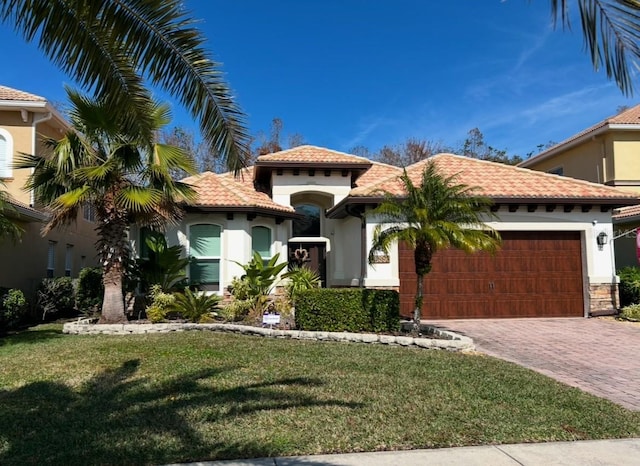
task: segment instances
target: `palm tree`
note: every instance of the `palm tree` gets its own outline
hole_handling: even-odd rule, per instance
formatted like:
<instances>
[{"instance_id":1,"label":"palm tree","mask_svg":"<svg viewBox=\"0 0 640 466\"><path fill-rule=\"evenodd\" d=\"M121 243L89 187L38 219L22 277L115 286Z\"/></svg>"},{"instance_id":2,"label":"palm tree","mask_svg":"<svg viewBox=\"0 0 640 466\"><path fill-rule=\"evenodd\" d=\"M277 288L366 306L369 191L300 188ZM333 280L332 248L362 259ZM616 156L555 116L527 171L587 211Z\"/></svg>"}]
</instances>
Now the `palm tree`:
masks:
<instances>
[{"instance_id":1,"label":"palm tree","mask_svg":"<svg viewBox=\"0 0 640 466\"><path fill-rule=\"evenodd\" d=\"M205 40L180 0L0 0L0 22L9 25L29 42L35 42L48 58L83 87L90 89L100 100L121 111L120 118L126 119L130 126L144 121L144 100L150 96L144 85L144 80L162 88L178 99L200 123L201 129L213 152L220 153L230 170L237 171L245 165L250 153L243 113L238 108L217 64L203 47Z\"/></svg>"},{"instance_id":2,"label":"palm tree","mask_svg":"<svg viewBox=\"0 0 640 466\"><path fill-rule=\"evenodd\" d=\"M372 247L369 254L369 263L374 263L376 254L380 252L388 253L390 245L401 240L413 248L417 283L412 333L417 334L419 330L423 300L423 277L431 271L433 255L438 251L452 247L471 253L479 251L495 252L500 245L500 238L497 232L482 221L482 216L495 217L490 208L492 202L487 198L473 194L475 189L455 182L455 176L447 177L441 174L433 161L427 161L419 186L415 186L406 169L400 177L406 196L399 198L389 193L385 193L383 202L370 213L380 221L374 230Z\"/></svg>"},{"instance_id":3,"label":"palm tree","mask_svg":"<svg viewBox=\"0 0 640 466\"><path fill-rule=\"evenodd\" d=\"M166 222L176 221L182 213L178 202L194 200L195 194L192 188L171 178L171 171L177 169L194 174L194 161L181 150L172 146L158 144L147 138L148 133L138 134L139 125L129 126L127 120L105 100L87 98L74 91L67 90L72 106L70 115L73 128L60 140L45 140L50 151L43 157L29 155L23 156L19 164L19 168L34 168L25 189L32 189L36 199L50 209L51 217L44 230L45 234L56 226L73 222L77 217L79 209L89 206L95 209L98 237L97 247L104 271L103 278L105 291L100 323L118 323L126 320L122 288L124 268L130 256L126 234L130 223L135 222L143 225L164 226ZM148 101L144 103L145 127L160 129L169 122L168 108Z\"/></svg>"},{"instance_id":4,"label":"palm tree","mask_svg":"<svg viewBox=\"0 0 640 466\"><path fill-rule=\"evenodd\" d=\"M0 240L7 238L9 238L15 242L20 239L23 229L18 224L11 220L7 214L15 210L11 204L11 197L5 189L5 184L0 180Z\"/></svg>"},{"instance_id":5,"label":"palm tree","mask_svg":"<svg viewBox=\"0 0 640 466\"><path fill-rule=\"evenodd\" d=\"M626 95L631 95L633 91L633 85L629 62L636 66L640 56L640 3L636 0L577 0L583 34L585 39L594 69L599 70L603 65L608 78L614 78L621 91ZM563 26L570 27L568 0L551 0L552 16L556 25L560 21Z\"/></svg>"}]
</instances>

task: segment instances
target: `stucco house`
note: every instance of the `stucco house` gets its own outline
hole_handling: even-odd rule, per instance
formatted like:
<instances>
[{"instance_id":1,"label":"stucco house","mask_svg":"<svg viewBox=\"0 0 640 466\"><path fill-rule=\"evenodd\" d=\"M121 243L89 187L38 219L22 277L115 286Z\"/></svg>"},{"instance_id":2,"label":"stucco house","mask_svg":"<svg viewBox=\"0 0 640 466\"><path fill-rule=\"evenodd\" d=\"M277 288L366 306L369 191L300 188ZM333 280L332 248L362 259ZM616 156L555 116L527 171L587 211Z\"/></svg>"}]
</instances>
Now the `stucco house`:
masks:
<instances>
[{"instance_id":1,"label":"stucco house","mask_svg":"<svg viewBox=\"0 0 640 466\"><path fill-rule=\"evenodd\" d=\"M31 193L23 189L31 170L13 168L13 164L20 153L37 154L42 152L41 136L60 138L68 126L64 119L45 98L0 85L0 177L10 195L15 209L7 214L15 219L24 230L21 241L15 244L6 239L0 242L0 286L21 289L27 292L33 292L43 277L76 276L82 267L96 264L94 221L91 209L86 209L75 224L63 229L56 229L45 237L41 237L41 229L48 216L42 207L35 204Z\"/></svg>"},{"instance_id":2,"label":"stucco house","mask_svg":"<svg viewBox=\"0 0 640 466\"><path fill-rule=\"evenodd\" d=\"M211 292L222 294L233 278L243 273L238 263L247 263L255 249L266 258L279 253L283 260L302 257L321 274L324 287L364 286L370 288L390 288L399 290L403 315L410 315L416 286L412 252L402 245L396 245L388 256L379 256L374 265L367 262L374 229L379 220L367 214L382 200L382 189L402 197L402 187L398 180L402 169L337 151L307 145L259 157L254 165L238 175L206 173L185 179L199 192L199 200L189 208L181 223L166 232L168 243L181 245L194 260L188 271L189 278ZM451 318L585 316L613 312L617 306L617 279L609 242L612 237L611 208L640 203L637 194L606 186L506 165L440 153L431 159L445 175L457 175L458 182L478 187L479 192L492 198L498 219L490 224L502 234L503 246L495 256L485 254L467 255L459 251L444 251L435 255L433 270L425 280L424 318ZM414 182L419 182L426 161L406 167ZM134 247L139 249L141 231L131 231Z\"/></svg>"},{"instance_id":3,"label":"stucco house","mask_svg":"<svg viewBox=\"0 0 640 466\"><path fill-rule=\"evenodd\" d=\"M599 183L632 192L640 193L640 120L640 104L599 122L519 164L522 167ZM617 267L638 266L636 250L636 229L640 224L640 207L633 206L613 210L615 257Z\"/></svg>"}]
</instances>

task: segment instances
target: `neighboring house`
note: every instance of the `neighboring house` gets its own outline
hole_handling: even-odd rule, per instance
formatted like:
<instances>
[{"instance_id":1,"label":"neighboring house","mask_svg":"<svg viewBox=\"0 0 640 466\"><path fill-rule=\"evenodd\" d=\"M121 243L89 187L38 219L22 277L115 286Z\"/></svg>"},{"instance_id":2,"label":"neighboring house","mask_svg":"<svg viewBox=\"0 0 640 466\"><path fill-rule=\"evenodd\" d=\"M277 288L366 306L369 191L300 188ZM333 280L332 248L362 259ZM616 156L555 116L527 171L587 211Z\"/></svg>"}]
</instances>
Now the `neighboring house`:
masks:
<instances>
[{"instance_id":1,"label":"neighboring house","mask_svg":"<svg viewBox=\"0 0 640 466\"><path fill-rule=\"evenodd\" d=\"M32 194L23 189L31 170L13 168L13 164L20 153L42 154L41 136L60 138L68 126L59 113L42 97L6 87L0 85L0 178L13 199L14 211L7 214L15 219L24 230L21 240L15 244L6 238L0 244L0 286L21 289L27 292L33 292L43 277L69 276L76 277L81 268L96 264L94 221L88 208L81 214L76 224L63 229L57 229L43 238L40 232L48 216L41 206L34 205Z\"/></svg>"},{"instance_id":2,"label":"neighboring house","mask_svg":"<svg viewBox=\"0 0 640 466\"><path fill-rule=\"evenodd\" d=\"M625 110L594 125L534 156L520 163L520 167L527 168L589 181L623 189L631 192L640 193L640 104ZM615 229L615 259L617 267L637 266L635 230L640 224L640 209L635 206L613 211L613 221Z\"/></svg>"},{"instance_id":3,"label":"neighboring house","mask_svg":"<svg viewBox=\"0 0 640 466\"><path fill-rule=\"evenodd\" d=\"M396 246L388 256L378 256L373 266L366 262L377 218L366 214L382 200L382 189L402 197L399 168L319 147L302 146L259 157L255 165L235 177L230 173L217 175L209 172L185 179L197 189L200 196L196 204L189 207L181 223L167 231L168 244L180 244L194 260L188 271L190 280L213 292L223 294L233 278L243 273L238 263L248 262L254 249L267 258L279 253L283 260L303 259L321 274L323 287L363 286L370 288L391 288L400 291L402 315L410 315L416 285L412 252L402 245ZM539 316L582 316L613 312L617 306L617 282L610 249L606 244L612 237L611 208L640 203L637 195L617 189L491 162L471 159L450 154L441 154L431 158L445 175L457 175L457 181L472 186L493 199L498 220L487 219L502 235L503 247L494 257L484 253L469 255L453 250L435 254L433 270L425 279L424 318L530 317ZM407 167L408 174L418 184L426 161ZM133 230L134 246L139 247L140 232Z\"/></svg>"}]
</instances>

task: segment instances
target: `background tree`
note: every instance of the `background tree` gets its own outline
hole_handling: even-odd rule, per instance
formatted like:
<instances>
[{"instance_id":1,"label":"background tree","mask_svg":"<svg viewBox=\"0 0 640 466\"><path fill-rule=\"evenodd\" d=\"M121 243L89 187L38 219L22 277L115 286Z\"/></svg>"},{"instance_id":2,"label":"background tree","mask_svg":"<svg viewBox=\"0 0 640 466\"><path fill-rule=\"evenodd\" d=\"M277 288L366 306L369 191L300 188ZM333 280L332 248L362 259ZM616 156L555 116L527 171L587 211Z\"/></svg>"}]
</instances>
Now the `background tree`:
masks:
<instances>
[{"instance_id":1,"label":"background tree","mask_svg":"<svg viewBox=\"0 0 640 466\"><path fill-rule=\"evenodd\" d=\"M523 161L523 158L517 155L509 156L506 150L499 150L485 143L483 134L477 126L469 131L466 138L457 152L461 155L473 158L508 164L515 165Z\"/></svg>"},{"instance_id":2,"label":"background tree","mask_svg":"<svg viewBox=\"0 0 640 466\"><path fill-rule=\"evenodd\" d=\"M245 166L250 155L248 134L244 122L244 116L237 106L217 64L203 47L205 40L181 0L66 0L54 2L49 0L32 0L28 1L0 0L0 22L11 27L29 42L35 42L48 58L83 87L91 89L99 99L118 111L118 121L123 121L130 127L143 124L148 121L143 112L146 108L143 100L151 98L144 84L145 79L176 97L199 123L205 140L223 159L230 170L236 171Z\"/></svg>"},{"instance_id":3,"label":"background tree","mask_svg":"<svg viewBox=\"0 0 640 466\"><path fill-rule=\"evenodd\" d=\"M126 233L131 222L163 228L166 222L176 221L182 212L178 202L195 199L195 193L191 187L172 179L171 172L177 170L194 173L193 161L179 148L157 143L149 137L149 133L140 131L141 127L159 130L169 122L169 107L157 105L141 96L138 101L146 121L142 124L129 125L129 120L110 104L110 99L90 99L68 89L68 95L72 105L70 113L72 127L61 140L45 140L49 152L43 157L33 155L23 156L19 168L34 168L25 189L32 189L36 199L50 209L51 217L44 230L45 234L56 226L76 221L78 210L87 204L95 207L98 238L97 247L103 270L103 281L105 290L100 323L120 323L125 321L123 290L123 276L130 255Z\"/></svg>"},{"instance_id":4,"label":"background tree","mask_svg":"<svg viewBox=\"0 0 640 466\"><path fill-rule=\"evenodd\" d=\"M180 148L192 158L199 172L210 171L216 173L221 173L227 171L227 167L217 152L209 146L207 142L203 140L198 140L194 132L182 127L174 127L169 130L161 132L159 138L162 143ZM183 172L178 172L173 174L174 179L181 179L188 175Z\"/></svg>"},{"instance_id":5,"label":"background tree","mask_svg":"<svg viewBox=\"0 0 640 466\"><path fill-rule=\"evenodd\" d=\"M434 141L415 138L408 138L405 142L394 146L389 146L385 145L378 153L374 155L373 160L395 166L404 167L411 165L439 153L447 152L451 152L451 149L443 143Z\"/></svg>"},{"instance_id":6,"label":"background tree","mask_svg":"<svg viewBox=\"0 0 640 466\"><path fill-rule=\"evenodd\" d=\"M496 215L490 211L491 199L474 194L475 189L462 184L457 184L454 177L446 177L439 172L435 163L427 161L419 185L415 186L406 170L400 178L407 196L399 198L386 192L384 200L371 214L381 221L374 230L372 247L368 259L370 264L375 262L375 255L381 251L387 254L392 243L403 241L414 249L414 259L417 278L417 287L414 304L412 334L419 333L423 299L423 283L425 275L431 271L433 255L438 251L452 247L471 253L482 251L495 252L500 245L499 233L483 222L482 217L492 218Z\"/></svg>"},{"instance_id":7,"label":"background tree","mask_svg":"<svg viewBox=\"0 0 640 466\"><path fill-rule=\"evenodd\" d=\"M258 133L254 139L259 143L254 152L255 157L281 151L285 149L282 142L282 133L284 125L282 119L275 117L272 121L270 134L268 137L263 133ZM305 144L303 136L298 133L294 133L287 136L288 146L285 148L288 149Z\"/></svg>"}]
</instances>

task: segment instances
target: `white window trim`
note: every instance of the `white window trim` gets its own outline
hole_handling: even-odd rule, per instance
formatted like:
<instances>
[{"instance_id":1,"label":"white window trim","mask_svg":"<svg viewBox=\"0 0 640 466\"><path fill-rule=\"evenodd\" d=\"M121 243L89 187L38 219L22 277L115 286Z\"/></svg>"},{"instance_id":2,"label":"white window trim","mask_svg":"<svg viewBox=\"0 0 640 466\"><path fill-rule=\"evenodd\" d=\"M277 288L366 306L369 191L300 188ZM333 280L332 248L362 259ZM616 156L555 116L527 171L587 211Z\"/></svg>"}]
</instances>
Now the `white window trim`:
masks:
<instances>
[{"instance_id":1,"label":"white window trim","mask_svg":"<svg viewBox=\"0 0 640 466\"><path fill-rule=\"evenodd\" d=\"M65 253L65 276L71 277L73 273L73 255L74 245L70 244L66 244Z\"/></svg>"},{"instance_id":2,"label":"white window trim","mask_svg":"<svg viewBox=\"0 0 640 466\"><path fill-rule=\"evenodd\" d=\"M47 277L52 278L55 276L55 270L57 242L55 241L48 241L47 258Z\"/></svg>"},{"instance_id":3,"label":"white window trim","mask_svg":"<svg viewBox=\"0 0 640 466\"><path fill-rule=\"evenodd\" d=\"M0 135L6 140L7 152L7 160L6 175L1 174L6 170L0 170L0 179L9 179L13 178L13 166L12 168L13 160L13 139L11 135L6 129L0 128Z\"/></svg>"},{"instance_id":4,"label":"white window trim","mask_svg":"<svg viewBox=\"0 0 640 466\"><path fill-rule=\"evenodd\" d=\"M218 290L216 291L206 292L209 293L223 295L226 284L224 278L225 277L223 267L224 262L223 259L224 243L223 245L224 237L224 229L223 225L217 223L202 221L195 221L187 225L187 249L187 256L190 258L195 258L191 252L191 227L199 225L208 225L220 227L220 252L219 256L205 256L197 257L197 259L208 260L219 260L219 273ZM191 282L190 267L187 265L187 279Z\"/></svg>"}]
</instances>

